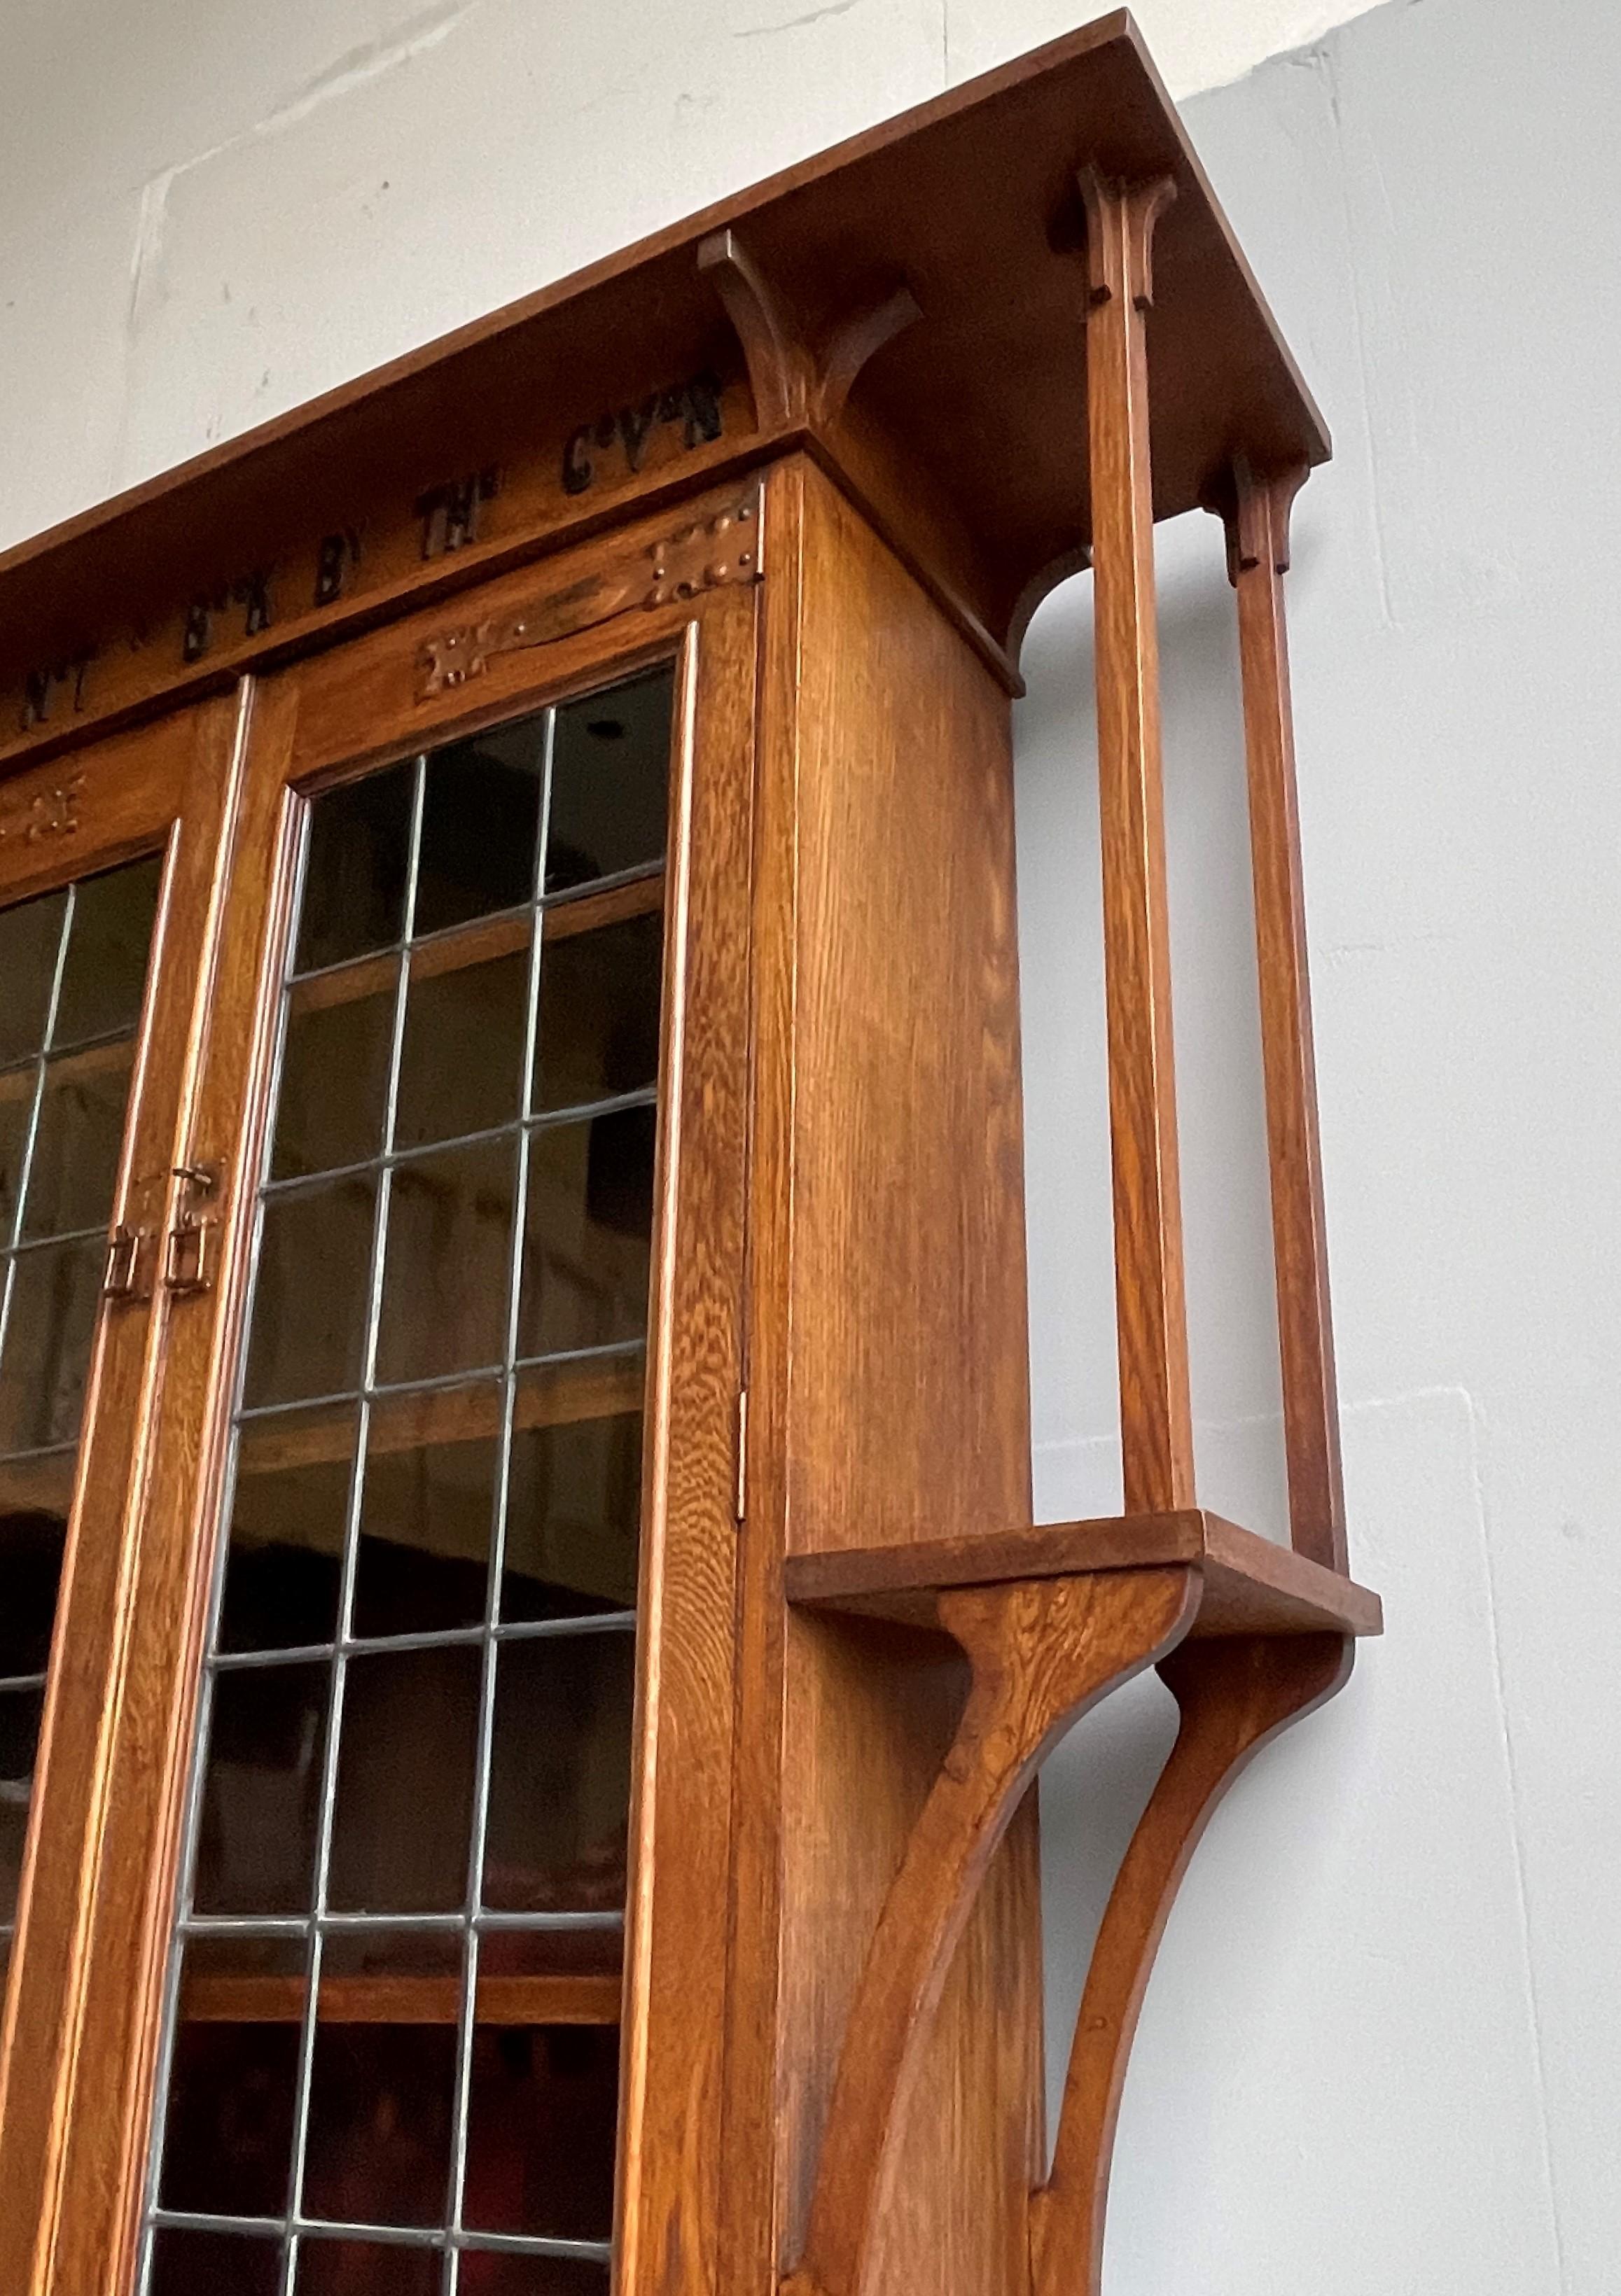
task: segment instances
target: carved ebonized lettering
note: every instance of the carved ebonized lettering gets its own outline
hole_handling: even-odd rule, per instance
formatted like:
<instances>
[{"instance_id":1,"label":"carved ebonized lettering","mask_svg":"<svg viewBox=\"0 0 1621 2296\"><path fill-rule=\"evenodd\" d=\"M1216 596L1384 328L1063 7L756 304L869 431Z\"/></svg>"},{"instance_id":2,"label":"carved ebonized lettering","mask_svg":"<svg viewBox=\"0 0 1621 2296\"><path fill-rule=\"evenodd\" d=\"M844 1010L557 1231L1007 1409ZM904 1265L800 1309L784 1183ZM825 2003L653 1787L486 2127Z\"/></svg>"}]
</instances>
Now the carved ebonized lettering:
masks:
<instances>
[{"instance_id":1,"label":"carved ebonized lettering","mask_svg":"<svg viewBox=\"0 0 1621 2296\"><path fill-rule=\"evenodd\" d=\"M500 472L492 467L430 488L418 497L414 506L423 528L422 554L424 560L431 560L467 545L478 538L481 505L495 497L499 489Z\"/></svg>"},{"instance_id":2,"label":"carved ebonized lettering","mask_svg":"<svg viewBox=\"0 0 1621 2296\"><path fill-rule=\"evenodd\" d=\"M350 576L360 559L359 536L354 529L345 529L323 536L317 554L313 603L317 608L335 603L343 595Z\"/></svg>"},{"instance_id":3,"label":"carved ebonized lettering","mask_svg":"<svg viewBox=\"0 0 1621 2296\"><path fill-rule=\"evenodd\" d=\"M70 695L71 708L76 713L84 709L86 699L86 678L95 653L86 651L69 660L31 669L25 675L22 704L19 718L20 730L26 733L49 720L54 702L64 694Z\"/></svg>"},{"instance_id":4,"label":"carved ebonized lettering","mask_svg":"<svg viewBox=\"0 0 1621 2296\"><path fill-rule=\"evenodd\" d=\"M271 626L273 616L269 588L271 573L268 569L257 569L235 581L232 586L232 601L244 609L243 636L250 637L260 635Z\"/></svg>"},{"instance_id":5,"label":"carved ebonized lettering","mask_svg":"<svg viewBox=\"0 0 1621 2296\"><path fill-rule=\"evenodd\" d=\"M636 405L605 412L572 432L563 453L562 480L565 493L575 496L588 490L604 474L605 458L611 456L633 476L641 470L654 428L679 424L686 451L720 437L723 426L720 378L706 370L683 382L659 388Z\"/></svg>"}]
</instances>

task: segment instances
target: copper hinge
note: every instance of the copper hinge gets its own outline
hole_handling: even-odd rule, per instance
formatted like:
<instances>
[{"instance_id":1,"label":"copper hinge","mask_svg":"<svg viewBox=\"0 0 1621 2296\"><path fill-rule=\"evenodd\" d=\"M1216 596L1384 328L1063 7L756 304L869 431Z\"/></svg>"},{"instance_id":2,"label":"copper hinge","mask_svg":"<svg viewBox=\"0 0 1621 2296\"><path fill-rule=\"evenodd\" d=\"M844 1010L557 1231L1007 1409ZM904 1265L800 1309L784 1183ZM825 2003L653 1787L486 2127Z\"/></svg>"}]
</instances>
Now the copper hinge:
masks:
<instances>
[{"instance_id":1,"label":"copper hinge","mask_svg":"<svg viewBox=\"0 0 1621 2296\"><path fill-rule=\"evenodd\" d=\"M144 1301L151 1297L149 1248L152 1240L150 1232L119 1222L113 1226L108 1241L101 1296L111 1301L126 1302Z\"/></svg>"},{"instance_id":2,"label":"copper hinge","mask_svg":"<svg viewBox=\"0 0 1621 2296\"><path fill-rule=\"evenodd\" d=\"M696 597L710 589L761 580L760 500L758 488L708 517L687 522L653 543L607 559L597 571L538 589L507 612L448 627L423 642L416 656L416 699L420 702L483 675L497 657L548 645L639 608L647 611Z\"/></svg>"},{"instance_id":3,"label":"copper hinge","mask_svg":"<svg viewBox=\"0 0 1621 2296\"><path fill-rule=\"evenodd\" d=\"M735 1513L736 1520L741 1525L746 1515L746 1488L748 1414L749 1398L747 1389L741 1389L738 1393L736 1407L736 1473L735 1495Z\"/></svg>"}]
</instances>

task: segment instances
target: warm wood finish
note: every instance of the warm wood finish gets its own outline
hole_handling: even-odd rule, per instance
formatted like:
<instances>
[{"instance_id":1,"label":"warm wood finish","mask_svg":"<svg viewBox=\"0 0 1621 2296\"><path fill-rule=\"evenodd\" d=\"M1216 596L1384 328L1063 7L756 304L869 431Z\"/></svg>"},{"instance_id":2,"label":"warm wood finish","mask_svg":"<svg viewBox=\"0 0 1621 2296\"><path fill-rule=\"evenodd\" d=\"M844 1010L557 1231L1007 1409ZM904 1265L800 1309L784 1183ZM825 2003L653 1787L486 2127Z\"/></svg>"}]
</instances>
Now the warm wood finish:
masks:
<instances>
[{"instance_id":1,"label":"warm wood finish","mask_svg":"<svg viewBox=\"0 0 1621 2296\"><path fill-rule=\"evenodd\" d=\"M884 457L862 459L863 491L897 543L959 529L969 540L947 586L962 621L1000 645L1032 578L1072 556L1091 525L1074 337L1079 298L1074 169L1091 159L1117 178L1173 177L1179 197L1161 232L1156 507L1162 517L1195 505L1240 438L1265 467L1325 459L1328 436L1129 17L1118 12L803 163L0 557L0 731L8 743L52 742L153 691L196 689L409 603L413 591L464 585L761 454L813 436L832 467L855 436L883 435ZM839 421L816 434L755 416L712 277L699 268L697 249L730 229L807 340L905 286L924 315L868 361ZM270 572L267 626L254 631L254 570ZM144 660L129 650L130 625L149 629ZM694 420L687 383L712 378Z\"/></svg>"},{"instance_id":2,"label":"warm wood finish","mask_svg":"<svg viewBox=\"0 0 1621 2296\"><path fill-rule=\"evenodd\" d=\"M1087 322L1089 433L1092 485L1098 740L1123 1496L1128 1514L1185 1507L1193 1500L1193 1459L1182 1259L1164 850L1145 314L1153 299L1150 258L1156 219L1175 192L1167 179L1118 185L1091 169L1083 178L1090 302Z\"/></svg>"},{"instance_id":3,"label":"warm wood finish","mask_svg":"<svg viewBox=\"0 0 1621 2296\"><path fill-rule=\"evenodd\" d=\"M645 1398L646 1375L645 1357L638 1351L609 1358L535 1367L518 1377L512 1423L518 1430L572 1423L640 1410ZM487 1378L468 1384L381 1398L372 1405L367 1431L367 1450L372 1455L496 1437L502 1424L502 1401L496 1379ZM357 1418L352 1404L317 1406L250 1423L240 1441L240 1472L254 1476L351 1456Z\"/></svg>"},{"instance_id":4,"label":"warm wood finish","mask_svg":"<svg viewBox=\"0 0 1621 2296\"><path fill-rule=\"evenodd\" d=\"M94 2014L86 1981L101 1890L126 1817L121 1759L143 1661L134 1605L157 1393L170 1357L169 1294L104 1308L89 1380L4 2028L0 2032L0 2288L26 2296L50 2284L67 2165L76 2135L99 2133L100 2094L132 2077L128 2054L109 2046ZM230 809L236 709L222 701L104 745L66 774L44 767L4 786L3 819L53 823L51 832L0 841L0 899L12 898L148 850L167 851L166 886L155 932L113 1216L157 1240L174 1214L170 1167L185 1160L198 1037L206 1020L217 849ZM137 1800L148 1808L151 1786L143 1779Z\"/></svg>"},{"instance_id":5,"label":"warm wood finish","mask_svg":"<svg viewBox=\"0 0 1621 2296\"><path fill-rule=\"evenodd\" d=\"M879 1904L950 1733L957 1675L937 1649L908 1645L865 1677L847 1630L782 1622L782 1552L837 1543L880 1524L904 1538L919 1519L974 1529L1029 1497L1011 834L1005 700L924 594L812 466L786 464L769 489L756 917L755 1091L747 1491L737 1799L726 2285L755 2284L798 2252L838 2048ZM1031 1840L1023 1834L996 1866L942 2012L942 2078L981 2098L973 2159L953 2179L943 2175L936 2084L908 2136L927 2180L915 2189L917 2239L887 2269L897 2291L920 2271L947 2287L1000 2273L1031 2170L1020 2146L1039 2103L1034 2032L1000 2036L988 2003L1033 1988L1039 1964Z\"/></svg>"},{"instance_id":6,"label":"warm wood finish","mask_svg":"<svg viewBox=\"0 0 1621 2296\"><path fill-rule=\"evenodd\" d=\"M1237 1639L1185 1644L1160 1664L1181 1712L1177 1740L1123 1859L1099 1931L1076 2023L1049 2179L1032 2202L1032 2296L1100 2296L1106 2199L1115 2126L1132 2039L1154 1958L1174 1898L1199 1838L1223 1794L1265 1742L1335 1693L1349 1673L1352 1645L1336 1636L1312 1636L1296 1639Z\"/></svg>"},{"instance_id":7,"label":"warm wood finish","mask_svg":"<svg viewBox=\"0 0 1621 2296\"><path fill-rule=\"evenodd\" d=\"M940 1622L968 1655L973 1685L959 1731L909 1840L873 1937L850 2015L823 2143L803 2254L784 2284L784 2296L868 2296L880 2220L889 2198L896 2145L924 2061L924 2046L950 1961L988 1865L1024 1790L1046 1751L1091 1703L1155 1658L1185 1630L1193 1593L1190 1573L1176 1570L1040 1580L956 1592L941 1600Z\"/></svg>"},{"instance_id":8,"label":"warm wood finish","mask_svg":"<svg viewBox=\"0 0 1621 2296\"><path fill-rule=\"evenodd\" d=\"M168 849L160 954L136 1070L119 1215L145 1235L144 1267L182 1212L216 1225L210 1284L156 1282L103 1316L57 1635L0 2072L0 2291L4 2296L129 2296L304 800L654 667L675 692L667 856L605 890L543 897L543 941L662 915L665 957L655 1173L614 1164L613 1125L570 1135L585 1161L578 1213L605 1261L638 1269L652 1235L647 1344L366 1397L367 1456L433 1449L456 1499L434 1513L436 1467L377 1545L435 1587L478 1578L493 1509L455 1475L506 1428L578 1430L527 1447L502 1503L544 1508L561 1547L610 1515L623 1538L632 1429L599 1423L640 1413L642 1544L623 1948L614 1929L523 1975L490 1906L472 2021L618 2028L620 2116L611 2296L1095 2296L1116 2107L1144 1987L1176 1888L1209 1813L1243 1764L1343 1681L1353 1636L1378 1634L1378 1600L1345 1566L1280 574L1289 496L1327 439L1134 33L1109 17L0 558L0 903L127 857ZM1226 516L1238 592L1293 1549L1197 1505L1188 1377L1166 902L1152 522L1203 501ZM1033 602L1061 573L1093 566L1117 1328L1124 1477L1120 1515L1032 1521L1009 695ZM1045 2175L1039 1816L1028 1787L1047 1749L1094 1699L1150 1662L1182 1711L1177 1741L1115 1881L1087 1983L1050 2179ZM354 1405L254 1407L242 1423L236 1526L267 1585L326 1587L334 1548L331 1498L358 1438ZM226 1962L187 1971L199 2055L285 2046L309 1982ZM290 992L346 1063L380 1013L341 1009L398 994L404 908ZM399 2030L457 2019L457 1987L444 1976L323 1972L317 2005L330 2023ZM410 951L407 986L511 957L531 945L532 906L425 936ZM617 1886L623 1809L580 1808L574 1873L595 1907ZM4 1470L0 1505L59 1504L76 1470L65 1448ZM476 1823L467 1889L563 1883L498 1861ZM580 849L608 855L583 750L570 767ZM348 813L391 900L400 824ZM499 1710L512 1644L490 1610L479 1724ZM585 1285L585 1255L567 1242L524 1278ZM318 1759L330 1792L350 1742L330 1737Z\"/></svg>"},{"instance_id":9,"label":"warm wood finish","mask_svg":"<svg viewBox=\"0 0 1621 2296\"><path fill-rule=\"evenodd\" d=\"M1346 1569L1346 1541L1329 1286L1283 585L1288 563L1288 512L1306 472L1300 467L1272 479L1258 478L1242 457L1233 471L1229 502L1229 566L1238 602L1280 1354L1292 1538L1296 1549L1336 1570Z\"/></svg>"},{"instance_id":10,"label":"warm wood finish","mask_svg":"<svg viewBox=\"0 0 1621 2296\"><path fill-rule=\"evenodd\" d=\"M1184 1510L1158 1515L1093 1519L946 1539L789 1557L785 1588L791 1603L930 1624L940 1595L954 1587L1078 1573L1127 1571L1180 1563L1194 1567L1200 1579L1192 1634L1378 1634L1383 1626L1379 1598L1338 1574L1204 1510Z\"/></svg>"},{"instance_id":11,"label":"warm wood finish","mask_svg":"<svg viewBox=\"0 0 1621 2296\"><path fill-rule=\"evenodd\" d=\"M481 1976L474 1997L476 2022L492 2027L555 2024L611 2025L619 2023L622 2003L621 1980L612 1974ZM459 2013L460 1979L410 1976L368 1975L323 1979L317 2013L328 2024L456 2025ZM308 1989L305 1980L295 1977L222 1974L192 1979L183 1987L179 2013L183 2023L294 2023L302 2017Z\"/></svg>"}]
</instances>

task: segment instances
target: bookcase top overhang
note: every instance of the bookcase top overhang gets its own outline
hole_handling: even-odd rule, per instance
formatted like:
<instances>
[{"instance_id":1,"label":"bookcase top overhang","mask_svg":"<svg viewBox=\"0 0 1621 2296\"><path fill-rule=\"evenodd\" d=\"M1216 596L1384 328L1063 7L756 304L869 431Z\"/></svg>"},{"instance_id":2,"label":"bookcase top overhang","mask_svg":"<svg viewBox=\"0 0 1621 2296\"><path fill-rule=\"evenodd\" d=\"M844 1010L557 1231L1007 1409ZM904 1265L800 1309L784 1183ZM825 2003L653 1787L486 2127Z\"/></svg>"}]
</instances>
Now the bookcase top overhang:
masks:
<instances>
[{"instance_id":1,"label":"bookcase top overhang","mask_svg":"<svg viewBox=\"0 0 1621 2296\"><path fill-rule=\"evenodd\" d=\"M737 339L698 249L729 229L802 340L824 342L843 320L904 288L920 316L873 353L822 446L889 468L894 498L932 504L913 551L960 597L994 649L1008 643L1021 593L1089 539L1083 340L1088 275L1077 171L1089 164L1120 180L1172 177L1176 193L1154 234L1155 300L1148 322L1156 516L1196 507L1236 452L1264 469L1316 463L1329 454L1326 430L1214 196L1130 16L1118 11L271 422L0 556L0 759L16 751L11 694L137 620L153 628L180 601L300 550L358 527L378 501L417 511L437 479L498 462L511 439L588 439L597 414L654 390L675 407L681 378L707 376L730 394L725 433L663 471L558 499L529 535L533 550L653 493L648 476L690 487L781 447L794 426L751 414ZM303 616L278 649L300 645L310 602L301 571L293 585ZM459 578L479 570L482 551L465 554Z\"/></svg>"}]
</instances>

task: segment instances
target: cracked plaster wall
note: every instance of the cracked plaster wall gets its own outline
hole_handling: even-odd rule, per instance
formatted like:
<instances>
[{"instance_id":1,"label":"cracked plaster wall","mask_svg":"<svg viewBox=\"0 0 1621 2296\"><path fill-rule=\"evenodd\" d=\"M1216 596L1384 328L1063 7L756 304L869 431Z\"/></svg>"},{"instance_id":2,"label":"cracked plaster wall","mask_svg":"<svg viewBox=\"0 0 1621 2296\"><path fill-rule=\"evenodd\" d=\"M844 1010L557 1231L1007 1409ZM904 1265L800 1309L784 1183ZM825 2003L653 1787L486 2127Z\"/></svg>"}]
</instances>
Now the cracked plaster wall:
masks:
<instances>
[{"instance_id":1,"label":"cracked plaster wall","mask_svg":"<svg viewBox=\"0 0 1621 2296\"><path fill-rule=\"evenodd\" d=\"M1510 0L1403 0L1189 104L1190 126L1337 437L1297 516L1294 653L1327 1174L1354 1555L1391 1618L1344 1699L1263 1758L1213 1828L1168 1933L1124 2106L1107 2296L1610 2296L1621 2070L1611 1912L1619 1880L1611 1652L1620 1628L1616 1005L1617 455L1606 384L1617 323L1613 136L1621 22L1607 0L1556 0L1531 22ZM277 11L0 0L13 95L0 166L0 541L14 538L802 153L1066 27L1055 0L734 0L680 11L508 0L295 0ZM1282 1519L1230 611L1214 531L1196 520L1161 534L1171 833L1199 1459L1209 1499L1266 1528ZM1115 1481L1094 852L1087 816L1084 586L1069 586L1037 619L1021 726L1021 849L1038 1490L1049 1514L1107 1504ZM1045 1784L1056 2077L1098 1893L1164 1744L1164 1707L1150 1682L1087 1726ZM1209 86L1353 12L1332 0L1145 1L1140 12L1177 93Z\"/></svg>"}]
</instances>

